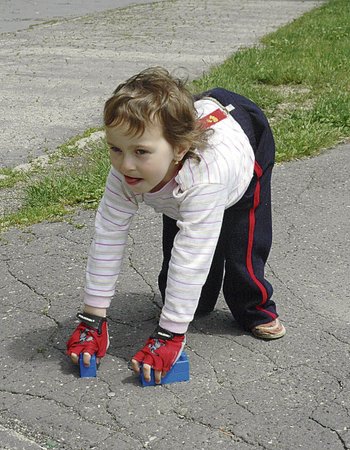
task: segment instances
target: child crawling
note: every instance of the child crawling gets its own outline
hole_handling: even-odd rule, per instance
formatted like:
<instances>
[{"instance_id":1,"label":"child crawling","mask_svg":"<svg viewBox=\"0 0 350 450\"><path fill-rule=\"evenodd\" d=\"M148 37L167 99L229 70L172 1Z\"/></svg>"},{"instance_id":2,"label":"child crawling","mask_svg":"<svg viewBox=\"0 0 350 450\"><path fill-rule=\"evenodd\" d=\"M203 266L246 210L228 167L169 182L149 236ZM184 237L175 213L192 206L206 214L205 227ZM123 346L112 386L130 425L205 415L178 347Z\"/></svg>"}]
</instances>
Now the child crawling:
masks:
<instances>
[{"instance_id":1,"label":"child crawling","mask_svg":"<svg viewBox=\"0 0 350 450\"><path fill-rule=\"evenodd\" d=\"M185 344L187 328L196 314L210 313L214 308L221 288L226 302L236 321L257 338L276 339L284 336L285 328L278 318L270 284L263 275L272 240L271 204L271 179L275 150L273 137L266 117L254 103L240 95L221 88L215 88L194 98L186 87L185 82L172 76L164 69L156 67L147 69L120 84L105 105L104 120L112 167L107 179L105 191L96 215L95 232L88 259L83 313L78 314L81 322L67 343L67 352L73 362L77 364L80 352L84 354L84 363L88 365L92 354L96 353L98 360L105 355L109 343L106 317L120 271L130 225L139 203L143 202L163 214L163 261L158 281L164 305L160 316L159 325L141 350L134 355L131 362L134 372L139 373L141 365L146 381L150 379L150 369L154 369L157 384L177 359Z\"/></svg>"}]
</instances>

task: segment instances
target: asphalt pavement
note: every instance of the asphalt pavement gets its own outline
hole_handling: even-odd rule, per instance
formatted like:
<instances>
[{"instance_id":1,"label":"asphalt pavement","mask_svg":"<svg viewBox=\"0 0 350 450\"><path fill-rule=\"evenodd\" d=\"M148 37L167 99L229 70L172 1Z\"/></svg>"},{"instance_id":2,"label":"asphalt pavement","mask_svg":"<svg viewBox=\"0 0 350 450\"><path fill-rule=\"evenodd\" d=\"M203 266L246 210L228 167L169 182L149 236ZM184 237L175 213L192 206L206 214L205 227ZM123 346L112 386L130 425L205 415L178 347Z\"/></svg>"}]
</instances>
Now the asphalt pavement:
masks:
<instances>
[{"instance_id":1,"label":"asphalt pavement","mask_svg":"<svg viewBox=\"0 0 350 450\"><path fill-rule=\"evenodd\" d=\"M133 224L123 272L118 282L118 291L109 310L111 345L95 379L82 379L64 354L65 342L74 326L74 317L81 305L86 257L93 230L93 212L79 210L66 222L42 223L22 229L13 228L0 235L0 316L1 320L0 449L115 450L164 449L277 450L350 450L350 362L349 233L350 211L348 166L350 162L349 142L314 157L276 166L273 179L274 240L266 275L275 288L274 296L288 335L275 342L260 341L238 328L221 297L213 314L195 320L189 328L187 351L190 362L190 382L143 388L128 368L128 361L156 325L161 305L156 282L161 259L160 218L144 206ZM255 44L259 37L309 10L321 2L293 0L251 1L225 0L219 1L176 0L152 5L142 5L39 25L31 29L0 35L1 113L5 120L0 148L1 165L12 167L54 150L69 137L91 126L100 125L103 102L120 80L149 65L161 64L172 70L180 64L192 79L240 47Z\"/></svg>"}]
</instances>

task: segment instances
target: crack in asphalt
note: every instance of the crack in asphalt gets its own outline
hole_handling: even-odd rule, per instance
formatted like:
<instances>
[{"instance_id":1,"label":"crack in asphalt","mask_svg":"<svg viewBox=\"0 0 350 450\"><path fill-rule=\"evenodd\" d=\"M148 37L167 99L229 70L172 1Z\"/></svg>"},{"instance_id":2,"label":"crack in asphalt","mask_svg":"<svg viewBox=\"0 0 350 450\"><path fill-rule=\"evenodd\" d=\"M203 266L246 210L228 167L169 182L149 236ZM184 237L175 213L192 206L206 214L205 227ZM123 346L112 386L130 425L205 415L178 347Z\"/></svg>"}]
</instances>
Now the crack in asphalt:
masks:
<instances>
[{"instance_id":1,"label":"crack in asphalt","mask_svg":"<svg viewBox=\"0 0 350 450\"><path fill-rule=\"evenodd\" d=\"M45 300L46 304L47 302L46 310L40 313L33 311L33 313L39 315L43 315L45 316L55 323L55 324L59 329L60 325L59 321L54 318L54 317L49 315L49 311L52 305L51 300L37 290L27 282L21 279L15 274L14 274L9 266L8 261L7 263L7 268L8 272L15 281L26 287L32 292L39 297Z\"/></svg>"},{"instance_id":2,"label":"crack in asphalt","mask_svg":"<svg viewBox=\"0 0 350 450\"><path fill-rule=\"evenodd\" d=\"M349 450L349 448L346 444L346 443L338 431L330 427L325 425L316 419L311 416L309 416L309 420L313 421L315 423L323 428L323 429L328 430L332 432L338 437L339 441L345 450Z\"/></svg>"},{"instance_id":3,"label":"crack in asphalt","mask_svg":"<svg viewBox=\"0 0 350 450\"><path fill-rule=\"evenodd\" d=\"M331 332L329 331L325 331L325 333L337 340L339 342L348 346L350 345L350 342L344 340L340 338Z\"/></svg>"},{"instance_id":4,"label":"crack in asphalt","mask_svg":"<svg viewBox=\"0 0 350 450\"><path fill-rule=\"evenodd\" d=\"M126 428L118 422L113 414L109 410L108 399L106 399L107 405L106 411L108 415L109 415L113 422L112 424L108 425L106 423L97 421L96 419L90 419L80 412L80 406L82 402L82 399L86 392L83 392L79 401L77 401L76 406L72 406L65 403L54 398L43 395L19 392L12 390L0 389L1 393L9 394L17 396L20 396L44 400L42 401L53 402L57 406L64 410L69 411L76 415L80 419L85 422L95 426L97 425L106 429L111 432L120 433L126 436L134 439L142 443L140 439L129 433L128 433ZM108 382L103 381L101 377L98 381L106 384L111 392L112 391ZM42 443L34 442L39 445L43 445ZM24 424L21 428L25 429L26 427ZM5 412L8 410L5 409L1 412ZM21 421L14 419L19 423ZM115 424L116 427L110 426ZM51 438L48 435L47 439ZM106 439L110 438L109 435Z\"/></svg>"},{"instance_id":5,"label":"crack in asphalt","mask_svg":"<svg viewBox=\"0 0 350 450\"><path fill-rule=\"evenodd\" d=\"M135 247L135 240L131 233L129 233L129 236L132 242L131 250L130 251L130 255L128 256L129 266L142 280L149 288L153 297L151 301L154 306L160 310L163 308L157 303L156 299L157 294L155 291L152 285L146 278L135 266L133 262L133 254L132 256L134 245Z\"/></svg>"},{"instance_id":6,"label":"crack in asphalt","mask_svg":"<svg viewBox=\"0 0 350 450\"><path fill-rule=\"evenodd\" d=\"M274 365L277 365L276 361L269 355L271 354L266 354L260 349L257 351L249 346L244 344L245 343L241 342L233 336L228 337L228 336L219 335L215 335L215 339L221 339L229 341L231 343L233 342L239 346L249 351L254 355L260 354L259 355L263 354L264 357ZM195 328L198 332L203 334L204 335L209 335L199 329L192 323L191 326Z\"/></svg>"},{"instance_id":7,"label":"crack in asphalt","mask_svg":"<svg viewBox=\"0 0 350 450\"><path fill-rule=\"evenodd\" d=\"M80 242L70 238L70 237L63 235L62 235L59 233L55 236L63 240L69 242L67 243L72 243L76 245L81 246L82 244L82 242Z\"/></svg>"},{"instance_id":8,"label":"crack in asphalt","mask_svg":"<svg viewBox=\"0 0 350 450\"><path fill-rule=\"evenodd\" d=\"M264 445L256 442L252 442L242 436L238 435L233 431L223 427L216 427L210 424L197 419L185 413L178 412L175 410L173 411L177 416L177 417L189 423L194 423L194 424L202 426L207 429L211 431L211 432L216 431L223 434L228 437L233 441L237 443L242 442L249 445L254 447L252 448L257 448L268 449Z\"/></svg>"},{"instance_id":9,"label":"crack in asphalt","mask_svg":"<svg viewBox=\"0 0 350 450\"><path fill-rule=\"evenodd\" d=\"M37 393L33 394L29 392L25 392L19 391L14 390L0 389L1 394L2 393L21 396L33 398L37 399L41 399L54 402L56 405L61 406L65 408L71 409L75 409L71 406L66 404L62 401L59 401L51 397L47 397L46 395L41 395Z\"/></svg>"},{"instance_id":10,"label":"crack in asphalt","mask_svg":"<svg viewBox=\"0 0 350 450\"><path fill-rule=\"evenodd\" d=\"M213 372L215 376L215 380L218 385L221 386L224 384L219 381L219 379L218 374L216 369L210 360L211 359L207 359L195 350L190 346L187 344L186 343L186 347L198 357L207 363L208 363Z\"/></svg>"},{"instance_id":11,"label":"crack in asphalt","mask_svg":"<svg viewBox=\"0 0 350 450\"><path fill-rule=\"evenodd\" d=\"M329 315L323 314L309 306L305 303L304 299L294 292L294 290L288 286L288 284L279 277L276 272L269 263L267 261L266 265L269 269L269 270L272 274L291 295L300 302L303 308L307 311L309 311L325 320L329 320Z\"/></svg>"}]
</instances>

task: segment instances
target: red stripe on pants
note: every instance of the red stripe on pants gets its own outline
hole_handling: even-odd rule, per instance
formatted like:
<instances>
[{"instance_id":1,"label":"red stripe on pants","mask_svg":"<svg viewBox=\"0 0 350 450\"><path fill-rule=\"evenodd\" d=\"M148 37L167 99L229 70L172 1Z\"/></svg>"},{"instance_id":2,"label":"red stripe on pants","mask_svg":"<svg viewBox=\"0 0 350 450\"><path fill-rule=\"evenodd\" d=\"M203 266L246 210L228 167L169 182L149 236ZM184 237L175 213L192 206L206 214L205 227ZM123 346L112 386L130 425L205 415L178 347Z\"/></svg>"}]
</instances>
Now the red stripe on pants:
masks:
<instances>
[{"instance_id":1,"label":"red stripe on pants","mask_svg":"<svg viewBox=\"0 0 350 450\"><path fill-rule=\"evenodd\" d=\"M261 293L262 299L260 304L256 306L256 309L263 311L269 315L273 319L277 318L275 314L269 311L264 309L263 306L266 302L268 298L268 294L266 289L264 285L259 281L254 272L252 260L252 252L254 241L255 221L255 209L259 206L260 200L260 179L263 173L263 172L259 164L255 160L254 170L257 177L257 181L255 190L254 194L254 198L253 205L249 212L249 226L248 245L246 259L246 263L249 274L254 283L256 284L259 289Z\"/></svg>"}]
</instances>

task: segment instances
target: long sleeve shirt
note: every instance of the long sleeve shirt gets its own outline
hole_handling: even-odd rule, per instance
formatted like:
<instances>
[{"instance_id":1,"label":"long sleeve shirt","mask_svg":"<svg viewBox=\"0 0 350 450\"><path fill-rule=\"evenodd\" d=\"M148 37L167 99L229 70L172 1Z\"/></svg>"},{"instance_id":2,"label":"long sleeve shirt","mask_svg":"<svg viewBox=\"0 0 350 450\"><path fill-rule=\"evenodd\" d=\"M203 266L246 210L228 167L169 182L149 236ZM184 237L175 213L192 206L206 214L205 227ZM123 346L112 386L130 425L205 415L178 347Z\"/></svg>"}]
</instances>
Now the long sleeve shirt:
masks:
<instances>
[{"instance_id":1,"label":"long sleeve shirt","mask_svg":"<svg viewBox=\"0 0 350 450\"><path fill-rule=\"evenodd\" d=\"M97 211L95 223L95 235L90 248L86 274L85 301L87 305L98 307L108 307L114 294L117 279L121 269L124 252L132 219L138 209L138 203L143 202L158 211L176 220L179 231L175 238L169 267L165 300L159 323L161 327L176 333L185 333L195 313L202 287L206 280L219 236L225 209L238 202L246 190L253 176L254 164L254 153L247 137L240 126L225 109L212 99L205 98L195 103L199 118L208 116L220 107L224 114L222 120L214 121L211 127L214 131L210 136L207 147L199 152L200 162L187 158L176 176L157 192L136 195L128 187L122 174L112 168L108 176L104 195Z\"/></svg>"}]
</instances>

